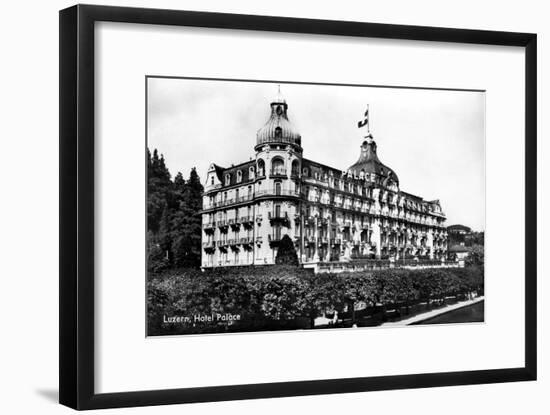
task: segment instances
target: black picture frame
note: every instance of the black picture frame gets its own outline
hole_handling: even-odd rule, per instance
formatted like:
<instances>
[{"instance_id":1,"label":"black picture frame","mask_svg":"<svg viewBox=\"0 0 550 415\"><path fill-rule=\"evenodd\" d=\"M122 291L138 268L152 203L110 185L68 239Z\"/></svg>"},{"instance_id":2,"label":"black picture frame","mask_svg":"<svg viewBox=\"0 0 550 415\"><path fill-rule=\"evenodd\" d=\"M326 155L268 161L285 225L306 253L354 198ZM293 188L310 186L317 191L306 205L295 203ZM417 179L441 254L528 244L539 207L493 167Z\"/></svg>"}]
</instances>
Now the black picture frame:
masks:
<instances>
[{"instance_id":1,"label":"black picture frame","mask_svg":"<svg viewBox=\"0 0 550 415\"><path fill-rule=\"evenodd\" d=\"M60 270L59 283L60 297L59 402L75 409L90 409L230 400L355 392L535 380L537 375L537 327L536 268L537 258L536 187L537 159L536 155L537 115L537 34L442 28L230 14L150 9L81 5L77 5L60 11ZM390 376L368 377L223 386L97 394L94 390L94 101L94 23L100 21L297 33L494 45L517 46L525 49L525 329L525 366L500 369Z\"/></svg>"}]
</instances>

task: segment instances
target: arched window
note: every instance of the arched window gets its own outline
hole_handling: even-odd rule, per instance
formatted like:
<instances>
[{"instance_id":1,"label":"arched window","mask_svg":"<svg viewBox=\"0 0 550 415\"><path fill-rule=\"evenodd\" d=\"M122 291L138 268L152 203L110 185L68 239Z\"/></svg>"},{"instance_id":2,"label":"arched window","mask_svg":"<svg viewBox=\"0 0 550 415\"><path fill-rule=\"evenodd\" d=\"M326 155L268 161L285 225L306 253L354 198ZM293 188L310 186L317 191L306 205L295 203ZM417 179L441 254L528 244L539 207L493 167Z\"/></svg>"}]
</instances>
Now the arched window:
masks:
<instances>
[{"instance_id":1,"label":"arched window","mask_svg":"<svg viewBox=\"0 0 550 415\"><path fill-rule=\"evenodd\" d=\"M265 174L265 163L263 159L258 159L257 166L258 177L259 176L264 176Z\"/></svg>"},{"instance_id":2,"label":"arched window","mask_svg":"<svg viewBox=\"0 0 550 415\"><path fill-rule=\"evenodd\" d=\"M291 175L295 177L299 176L300 167L299 165L299 161L297 160L293 160L291 168Z\"/></svg>"},{"instance_id":3,"label":"arched window","mask_svg":"<svg viewBox=\"0 0 550 415\"><path fill-rule=\"evenodd\" d=\"M276 127L275 130L275 137L278 138L282 137L282 131L281 127Z\"/></svg>"},{"instance_id":4,"label":"arched window","mask_svg":"<svg viewBox=\"0 0 550 415\"><path fill-rule=\"evenodd\" d=\"M271 175L286 175L286 171L284 167L284 162L281 158L277 157L272 160L271 167Z\"/></svg>"},{"instance_id":5,"label":"arched window","mask_svg":"<svg viewBox=\"0 0 550 415\"><path fill-rule=\"evenodd\" d=\"M226 174L225 177L225 184L226 186L230 184L230 174Z\"/></svg>"},{"instance_id":6,"label":"arched window","mask_svg":"<svg viewBox=\"0 0 550 415\"><path fill-rule=\"evenodd\" d=\"M237 173L237 183L243 182L242 181L242 177L243 175L241 170L238 170Z\"/></svg>"}]
</instances>

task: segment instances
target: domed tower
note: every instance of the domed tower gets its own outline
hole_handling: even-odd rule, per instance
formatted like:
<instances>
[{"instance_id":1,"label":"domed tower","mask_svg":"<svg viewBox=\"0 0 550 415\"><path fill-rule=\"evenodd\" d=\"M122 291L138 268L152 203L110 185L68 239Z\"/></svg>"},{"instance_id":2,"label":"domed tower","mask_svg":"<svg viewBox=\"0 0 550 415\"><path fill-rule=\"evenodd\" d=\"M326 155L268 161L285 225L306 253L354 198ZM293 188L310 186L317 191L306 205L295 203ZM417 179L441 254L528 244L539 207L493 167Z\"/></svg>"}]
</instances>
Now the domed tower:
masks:
<instances>
[{"instance_id":1,"label":"domed tower","mask_svg":"<svg viewBox=\"0 0 550 415\"><path fill-rule=\"evenodd\" d=\"M372 134L369 133L365 138L361 146L360 156L356 163L349 167L348 171L353 175L371 182L381 187L394 188L398 188L399 184L399 180L397 175L393 170L382 163L378 157L377 152L377 145L373 138Z\"/></svg>"},{"instance_id":2,"label":"domed tower","mask_svg":"<svg viewBox=\"0 0 550 415\"><path fill-rule=\"evenodd\" d=\"M264 177L268 183L268 187L274 188L275 183L274 180L283 180L282 185L282 189L291 190L295 188L289 183L299 178L301 169L301 162L303 150L301 146L301 137L289 120L288 115L288 105L285 99L281 96L280 89L277 97L270 103L271 113L269 118L263 127L258 130L256 144L254 148L256 152L257 172L258 177Z\"/></svg>"},{"instance_id":3,"label":"domed tower","mask_svg":"<svg viewBox=\"0 0 550 415\"><path fill-rule=\"evenodd\" d=\"M257 139L255 147L256 165L255 192L257 203L256 208L261 218L257 230L257 234L262 242L262 246L258 246L257 254L259 258L265 258L268 263L273 262L280 242L284 235L288 235L293 241L297 243L299 210L300 182L302 163L302 156L301 137L288 118L288 105L286 101L281 95L279 90L277 97L270 102L271 112L269 118L263 127L257 131Z\"/></svg>"},{"instance_id":4,"label":"domed tower","mask_svg":"<svg viewBox=\"0 0 550 415\"><path fill-rule=\"evenodd\" d=\"M375 215L372 224L372 228L369 237L370 242L375 245L375 253L376 258L381 258L382 254L386 254L390 246L389 241L394 235L390 235L388 230L389 224L387 221L389 217L397 217L398 213L398 209L395 203L397 195L399 191L399 180L397 174L390 168L382 163L377 154L377 146L372 135L369 130L362 143L359 158L353 165L349 167L348 172L353 176L365 181L368 187L372 188L372 197L374 201L373 207Z\"/></svg>"}]
</instances>

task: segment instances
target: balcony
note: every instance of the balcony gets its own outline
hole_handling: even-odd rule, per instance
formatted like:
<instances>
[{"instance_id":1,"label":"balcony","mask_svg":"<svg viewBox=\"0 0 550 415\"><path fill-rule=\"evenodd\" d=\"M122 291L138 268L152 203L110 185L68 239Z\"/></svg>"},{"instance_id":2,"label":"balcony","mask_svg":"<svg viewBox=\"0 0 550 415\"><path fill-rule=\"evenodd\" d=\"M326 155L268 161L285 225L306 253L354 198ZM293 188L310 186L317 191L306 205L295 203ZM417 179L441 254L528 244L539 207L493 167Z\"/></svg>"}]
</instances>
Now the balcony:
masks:
<instances>
[{"instance_id":1,"label":"balcony","mask_svg":"<svg viewBox=\"0 0 550 415\"><path fill-rule=\"evenodd\" d=\"M333 239L331 239L331 245L333 246L337 246L342 244L341 239L337 238Z\"/></svg>"},{"instance_id":2,"label":"balcony","mask_svg":"<svg viewBox=\"0 0 550 415\"><path fill-rule=\"evenodd\" d=\"M258 179L264 179L266 174L264 168L258 168L256 172L256 174L255 178Z\"/></svg>"},{"instance_id":3,"label":"balcony","mask_svg":"<svg viewBox=\"0 0 550 415\"><path fill-rule=\"evenodd\" d=\"M234 201L234 203L242 203L247 202L253 200L253 196L252 194L249 194L241 196L235 198Z\"/></svg>"},{"instance_id":4,"label":"balcony","mask_svg":"<svg viewBox=\"0 0 550 415\"><path fill-rule=\"evenodd\" d=\"M239 239L240 244L245 245L252 245L253 243L253 238L251 237L244 237Z\"/></svg>"},{"instance_id":5,"label":"balcony","mask_svg":"<svg viewBox=\"0 0 550 415\"><path fill-rule=\"evenodd\" d=\"M239 250L239 243L238 239L228 239L227 241L227 245L233 250L235 251Z\"/></svg>"},{"instance_id":6,"label":"balcony","mask_svg":"<svg viewBox=\"0 0 550 415\"><path fill-rule=\"evenodd\" d=\"M289 222L288 213L286 212L268 212L268 217L271 223L281 223L288 224Z\"/></svg>"},{"instance_id":7,"label":"balcony","mask_svg":"<svg viewBox=\"0 0 550 415\"><path fill-rule=\"evenodd\" d=\"M300 192L295 190L282 189L276 188L269 188L267 189L262 189L257 191L255 195L257 196L255 197L274 196L281 196L300 197Z\"/></svg>"},{"instance_id":8,"label":"balcony","mask_svg":"<svg viewBox=\"0 0 550 415\"><path fill-rule=\"evenodd\" d=\"M216 245L215 241L211 240L211 241L202 242L204 243L202 245L205 251L208 252L214 251Z\"/></svg>"},{"instance_id":9,"label":"balcony","mask_svg":"<svg viewBox=\"0 0 550 415\"><path fill-rule=\"evenodd\" d=\"M241 216L239 220L239 222L243 224L245 226L251 226L253 223L253 217L251 216Z\"/></svg>"},{"instance_id":10,"label":"balcony","mask_svg":"<svg viewBox=\"0 0 550 415\"><path fill-rule=\"evenodd\" d=\"M206 232L213 232L215 228L216 225L214 221L210 221L212 222L203 223L203 230Z\"/></svg>"},{"instance_id":11,"label":"balcony","mask_svg":"<svg viewBox=\"0 0 550 415\"><path fill-rule=\"evenodd\" d=\"M271 171L270 176L272 178L286 178L287 176L287 170L284 168L276 168Z\"/></svg>"},{"instance_id":12,"label":"balcony","mask_svg":"<svg viewBox=\"0 0 550 415\"><path fill-rule=\"evenodd\" d=\"M260 235L259 237L256 237L256 243L259 247L263 242L263 239Z\"/></svg>"},{"instance_id":13,"label":"balcony","mask_svg":"<svg viewBox=\"0 0 550 415\"><path fill-rule=\"evenodd\" d=\"M275 247L279 245L281 241L282 237L282 235L278 235L272 234L274 235L269 234L271 235L268 235L268 241L271 247Z\"/></svg>"},{"instance_id":14,"label":"balcony","mask_svg":"<svg viewBox=\"0 0 550 415\"><path fill-rule=\"evenodd\" d=\"M329 219L327 218L320 218L318 221L318 226L320 227L328 225L329 221Z\"/></svg>"}]
</instances>

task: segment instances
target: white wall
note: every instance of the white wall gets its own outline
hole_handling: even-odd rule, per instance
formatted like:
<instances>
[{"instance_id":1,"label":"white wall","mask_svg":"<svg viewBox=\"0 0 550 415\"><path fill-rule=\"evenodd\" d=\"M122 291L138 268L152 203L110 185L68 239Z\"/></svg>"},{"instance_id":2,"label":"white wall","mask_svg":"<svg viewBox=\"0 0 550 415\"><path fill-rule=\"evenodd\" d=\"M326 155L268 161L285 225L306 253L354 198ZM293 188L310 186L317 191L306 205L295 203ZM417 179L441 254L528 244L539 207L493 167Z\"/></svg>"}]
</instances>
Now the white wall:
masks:
<instances>
[{"instance_id":1,"label":"white wall","mask_svg":"<svg viewBox=\"0 0 550 415\"><path fill-rule=\"evenodd\" d=\"M0 308L2 337L0 359L1 407L3 413L69 413L67 409L56 404L57 374L57 280L58 138L58 10L73 4L67 1L50 1L4 2L2 9L1 38L1 65L2 81L0 89L2 161L0 165L2 182L1 229L2 282ZM465 0L449 2L421 0L411 1L307 1L280 0L261 3L253 0L136 1L109 1L115 5L153 7L377 22L533 32L539 33L539 137L546 133L547 122L541 118L546 112L542 101L549 96L549 83L540 80L548 62L550 47L545 38L550 35L548 12L543 1L475 1ZM542 331L542 324L550 315L550 305L539 300L539 342L540 358L538 382L475 386L249 401L154 408L128 409L126 413L221 413L253 414L310 411L321 414L332 414L344 412L377 413L438 414L489 413L514 414L523 412L546 413L550 408L548 371L549 365L543 348L549 341L548 330ZM544 204L542 193L539 198L539 257L543 257L543 233L550 234L550 230L540 216ZM549 171L539 154L539 189ZM546 289L539 262L539 294ZM548 140L540 143L539 153L545 153L549 145Z\"/></svg>"}]
</instances>

